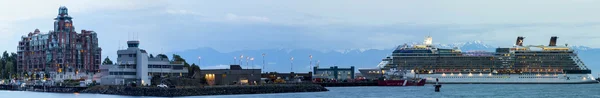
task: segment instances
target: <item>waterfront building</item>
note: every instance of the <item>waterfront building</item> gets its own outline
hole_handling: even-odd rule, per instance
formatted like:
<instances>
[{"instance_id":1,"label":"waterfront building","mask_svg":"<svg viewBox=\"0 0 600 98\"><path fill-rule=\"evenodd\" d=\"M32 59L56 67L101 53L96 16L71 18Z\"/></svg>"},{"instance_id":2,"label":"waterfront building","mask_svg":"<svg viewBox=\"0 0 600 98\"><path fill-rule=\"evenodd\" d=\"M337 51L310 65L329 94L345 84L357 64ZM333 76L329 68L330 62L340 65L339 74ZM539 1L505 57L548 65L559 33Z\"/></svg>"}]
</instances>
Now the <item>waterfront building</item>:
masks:
<instances>
[{"instance_id":1,"label":"waterfront building","mask_svg":"<svg viewBox=\"0 0 600 98\"><path fill-rule=\"evenodd\" d=\"M204 77L209 85L235 85L239 84L243 85L252 84L258 84L262 81L260 81L261 77L261 69L242 69L240 65L230 65L230 69L203 69L200 71L200 75Z\"/></svg>"},{"instance_id":2,"label":"waterfront building","mask_svg":"<svg viewBox=\"0 0 600 98\"><path fill-rule=\"evenodd\" d=\"M337 66L332 66L334 67L324 68L313 67L314 73L313 78L331 79L338 80L349 80L354 79L355 72L355 68L356 67L352 66L349 68L340 68Z\"/></svg>"},{"instance_id":3,"label":"waterfront building","mask_svg":"<svg viewBox=\"0 0 600 98\"><path fill-rule=\"evenodd\" d=\"M101 74L102 76L100 84L105 85L119 85L133 83L144 85L151 84L151 80L152 76L157 75L164 77L177 77L186 76L188 73L188 69L184 67L183 63L179 63L175 64L170 62L168 58L154 57L153 58L149 57L147 51L139 48L139 41L127 41L128 48L124 50L118 50L117 53L118 57L115 65L101 65Z\"/></svg>"},{"instance_id":4,"label":"waterfront building","mask_svg":"<svg viewBox=\"0 0 600 98\"><path fill-rule=\"evenodd\" d=\"M68 13L68 9L64 6L59 8L58 14L56 18L54 18L54 29L45 33L37 29L21 37L21 41L18 42L17 53L17 71L23 76L27 74L31 75L36 74L39 76L46 76L43 74L49 74L51 80L57 81L61 81L65 79L71 79L92 78L94 73L98 72L99 66L101 62L101 49L98 45L98 40L96 32L93 31L83 30L79 33L77 33L73 24L72 18Z\"/></svg>"}]
</instances>

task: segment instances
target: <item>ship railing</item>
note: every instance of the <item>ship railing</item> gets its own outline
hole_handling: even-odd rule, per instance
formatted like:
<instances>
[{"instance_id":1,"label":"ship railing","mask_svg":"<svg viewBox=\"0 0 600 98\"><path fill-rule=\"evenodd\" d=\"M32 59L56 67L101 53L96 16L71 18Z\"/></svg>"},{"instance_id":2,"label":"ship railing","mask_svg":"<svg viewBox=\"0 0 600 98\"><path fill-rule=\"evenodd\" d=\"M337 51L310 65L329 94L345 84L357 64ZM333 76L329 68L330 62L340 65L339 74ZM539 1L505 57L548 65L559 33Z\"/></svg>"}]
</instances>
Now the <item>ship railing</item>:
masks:
<instances>
[{"instance_id":1,"label":"ship railing","mask_svg":"<svg viewBox=\"0 0 600 98\"><path fill-rule=\"evenodd\" d=\"M382 61L376 66L380 68L381 68L385 67L388 63L390 61Z\"/></svg>"},{"instance_id":2,"label":"ship railing","mask_svg":"<svg viewBox=\"0 0 600 98\"><path fill-rule=\"evenodd\" d=\"M572 55L571 58L573 59L580 69L588 69L578 56L574 55Z\"/></svg>"}]
</instances>

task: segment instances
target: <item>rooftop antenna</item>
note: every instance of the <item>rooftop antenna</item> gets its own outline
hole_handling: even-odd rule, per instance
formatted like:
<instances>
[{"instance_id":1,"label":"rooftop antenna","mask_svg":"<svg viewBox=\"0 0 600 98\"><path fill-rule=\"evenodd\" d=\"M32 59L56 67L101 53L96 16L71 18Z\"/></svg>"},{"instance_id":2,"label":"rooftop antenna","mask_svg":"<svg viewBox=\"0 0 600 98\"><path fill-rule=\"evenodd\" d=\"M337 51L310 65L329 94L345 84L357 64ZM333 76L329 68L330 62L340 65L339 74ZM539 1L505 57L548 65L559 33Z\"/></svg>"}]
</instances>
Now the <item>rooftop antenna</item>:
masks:
<instances>
[{"instance_id":1,"label":"rooftop antenna","mask_svg":"<svg viewBox=\"0 0 600 98\"><path fill-rule=\"evenodd\" d=\"M136 32L134 32L135 36L134 35L135 39L133 40L139 41L139 34Z\"/></svg>"}]
</instances>

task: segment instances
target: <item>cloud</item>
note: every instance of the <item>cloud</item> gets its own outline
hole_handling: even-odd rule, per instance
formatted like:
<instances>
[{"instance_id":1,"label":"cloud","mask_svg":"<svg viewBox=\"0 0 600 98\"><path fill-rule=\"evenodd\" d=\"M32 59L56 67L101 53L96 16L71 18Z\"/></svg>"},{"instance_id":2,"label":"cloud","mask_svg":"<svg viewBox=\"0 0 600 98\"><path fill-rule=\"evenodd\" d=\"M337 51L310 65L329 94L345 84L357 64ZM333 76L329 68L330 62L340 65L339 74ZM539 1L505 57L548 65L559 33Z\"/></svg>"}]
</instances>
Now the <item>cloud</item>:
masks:
<instances>
[{"instance_id":1,"label":"cloud","mask_svg":"<svg viewBox=\"0 0 600 98\"><path fill-rule=\"evenodd\" d=\"M253 21L264 22L268 22L270 19L266 17L254 16L242 16L230 13L229 13L225 15L225 17L227 20L238 21Z\"/></svg>"},{"instance_id":2,"label":"cloud","mask_svg":"<svg viewBox=\"0 0 600 98\"><path fill-rule=\"evenodd\" d=\"M166 13L172 14L185 15L193 15L200 16L202 15L198 13L193 11L185 10L174 10L168 9L170 10L166 10Z\"/></svg>"}]
</instances>

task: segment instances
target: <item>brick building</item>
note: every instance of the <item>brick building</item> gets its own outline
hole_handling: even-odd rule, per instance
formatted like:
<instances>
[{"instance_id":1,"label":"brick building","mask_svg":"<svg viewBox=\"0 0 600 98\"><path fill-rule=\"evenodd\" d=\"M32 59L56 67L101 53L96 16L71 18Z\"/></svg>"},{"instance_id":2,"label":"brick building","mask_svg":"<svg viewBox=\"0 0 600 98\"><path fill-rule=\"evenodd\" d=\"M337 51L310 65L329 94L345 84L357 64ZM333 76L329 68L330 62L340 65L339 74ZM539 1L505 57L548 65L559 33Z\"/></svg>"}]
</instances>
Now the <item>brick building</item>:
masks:
<instances>
[{"instance_id":1,"label":"brick building","mask_svg":"<svg viewBox=\"0 0 600 98\"><path fill-rule=\"evenodd\" d=\"M65 7L60 7L59 11L54 23L54 29L46 33L42 33L37 29L33 32L28 33L26 36L23 36L21 41L19 41L17 49L18 58L17 65L17 71L21 73L22 75L27 74L31 75L36 74L40 76L44 74L49 74L50 78L54 80L75 79L86 78L87 76L91 77L94 73L98 72L99 66L101 62L101 49L98 45L98 41L97 34L93 31L81 30L81 32L77 33L73 24L72 17L68 15L68 9Z\"/></svg>"}]
</instances>

